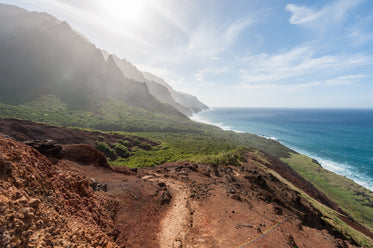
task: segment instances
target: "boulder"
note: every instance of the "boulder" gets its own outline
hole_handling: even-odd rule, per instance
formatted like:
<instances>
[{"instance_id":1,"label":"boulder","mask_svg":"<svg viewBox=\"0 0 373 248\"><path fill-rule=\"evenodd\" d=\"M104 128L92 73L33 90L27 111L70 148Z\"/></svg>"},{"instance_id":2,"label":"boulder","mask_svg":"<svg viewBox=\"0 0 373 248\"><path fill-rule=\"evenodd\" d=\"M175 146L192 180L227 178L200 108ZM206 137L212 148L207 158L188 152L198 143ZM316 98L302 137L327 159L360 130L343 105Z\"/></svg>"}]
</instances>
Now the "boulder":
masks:
<instances>
[{"instance_id":1,"label":"boulder","mask_svg":"<svg viewBox=\"0 0 373 248\"><path fill-rule=\"evenodd\" d=\"M62 147L60 144L56 144L53 140L45 139L43 140L37 140L25 141L24 144L25 144L32 147L44 155L48 157L50 156L58 158L62 155Z\"/></svg>"},{"instance_id":2,"label":"boulder","mask_svg":"<svg viewBox=\"0 0 373 248\"><path fill-rule=\"evenodd\" d=\"M94 147L90 145L86 144L73 144L71 145L65 145L63 146L64 152L62 157L63 159L72 160L82 164L94 164L98 166L105 167L110 167L108 163L105 155Z\"/></svg>"}]
</instances>

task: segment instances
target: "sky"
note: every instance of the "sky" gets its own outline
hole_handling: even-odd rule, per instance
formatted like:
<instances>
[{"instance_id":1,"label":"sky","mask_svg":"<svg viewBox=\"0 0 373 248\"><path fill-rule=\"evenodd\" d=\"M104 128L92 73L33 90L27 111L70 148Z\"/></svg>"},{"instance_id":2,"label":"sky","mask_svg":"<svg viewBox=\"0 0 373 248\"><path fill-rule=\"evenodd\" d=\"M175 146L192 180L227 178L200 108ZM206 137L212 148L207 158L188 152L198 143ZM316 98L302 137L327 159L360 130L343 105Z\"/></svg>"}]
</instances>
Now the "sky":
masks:
<instances>
[{"instance_id":1,"label":"sky","mask_svg":"<svg viewBox=\"0 0 373 248\"><path fill-rule=\"evenodd\" d=\"M84 35L99 48L106 50L128 60L141 70L150 72L164 79L175 89L195 95L210 107L300 107L323 108L373 108L373 1L369 0L294 0L290 1L276 0L79 0L0 0L1 3L13 4L31 11L47 12L68 23L76 30Z\"/></svg>"}]
</instances>

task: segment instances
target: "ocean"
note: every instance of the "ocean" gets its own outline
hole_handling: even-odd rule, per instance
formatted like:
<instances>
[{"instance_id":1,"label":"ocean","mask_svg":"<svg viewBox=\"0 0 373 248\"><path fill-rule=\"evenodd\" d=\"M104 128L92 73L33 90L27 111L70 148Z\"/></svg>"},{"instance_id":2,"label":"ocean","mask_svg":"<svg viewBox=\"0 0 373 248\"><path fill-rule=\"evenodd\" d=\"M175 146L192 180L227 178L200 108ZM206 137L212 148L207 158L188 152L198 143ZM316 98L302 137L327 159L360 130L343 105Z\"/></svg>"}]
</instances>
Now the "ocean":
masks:
<instances>
[{"instance_id":1,"label":"ocean","mask_svg":"<svg viewBox=\"0 0 373 248\"><path fill-rule=\"evenodd\" d=\"M357 183L373 191L373 109L285 109L263 108L214 108L195 115L191 118L194 120L219 126L223 129L241 132L247 132L273 139L294 150L318 160L323 167L338 174L345 176L353 180Z\"/></svg>"}]
</instances>

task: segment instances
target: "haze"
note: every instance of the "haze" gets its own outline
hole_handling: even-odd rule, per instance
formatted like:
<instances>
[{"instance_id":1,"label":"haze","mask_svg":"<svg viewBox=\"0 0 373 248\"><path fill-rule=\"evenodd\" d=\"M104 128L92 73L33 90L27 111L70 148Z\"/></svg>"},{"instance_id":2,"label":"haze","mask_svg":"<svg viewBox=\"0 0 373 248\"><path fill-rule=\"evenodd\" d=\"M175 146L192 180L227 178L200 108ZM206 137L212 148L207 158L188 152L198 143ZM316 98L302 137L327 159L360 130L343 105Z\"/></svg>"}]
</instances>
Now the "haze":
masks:
<instances>
[{"instance_id":1,"label":"haze","mask_svg":"<svg viewBox=\"0 0 373 248\"><path fill-rule=\"evenodd\" d=\"M128 1L112 0L108 1L90 0L79 1L39 0L8 1L0 0L1 3L13 4L30 10L47 12L68 23L97 46L132 62L141 70L148 71L163 78L175 88L195 95L209 106L244 107L319 107L360 108L373 107L372 62L373 44L373 2L366 0L309 1L284 1L280 0L256 1L239 0L235 1L189 0L176 1L168 0L144 0Z\"/></svg>"}]
</instances>

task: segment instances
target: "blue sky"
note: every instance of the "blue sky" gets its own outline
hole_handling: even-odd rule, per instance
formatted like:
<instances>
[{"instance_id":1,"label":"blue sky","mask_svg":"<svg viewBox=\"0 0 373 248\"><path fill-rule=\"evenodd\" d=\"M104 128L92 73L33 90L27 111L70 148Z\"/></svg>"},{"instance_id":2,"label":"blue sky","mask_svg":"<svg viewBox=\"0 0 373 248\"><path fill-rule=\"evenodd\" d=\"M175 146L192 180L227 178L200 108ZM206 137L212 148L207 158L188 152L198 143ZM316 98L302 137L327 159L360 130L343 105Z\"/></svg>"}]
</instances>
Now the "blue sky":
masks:
<instances>
[{"instance_id":1,"label":"blue sky","mask_svg":"<svg viewBox=\"0 0 373 248\"><path fill-rule=\"evenodd\" d=\"M334 107L373 108L373 0L302 1L262 0L101 0L38 0L8 1L0 0L0 2L12 4L31 10L48 12L61 20L65 20L75 29L86 36L97 46L132 62L140 69L151 72L163 78L176 89L193 94L210 106L243 107Z\"/></svg>"}]
</instances>

